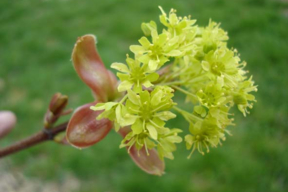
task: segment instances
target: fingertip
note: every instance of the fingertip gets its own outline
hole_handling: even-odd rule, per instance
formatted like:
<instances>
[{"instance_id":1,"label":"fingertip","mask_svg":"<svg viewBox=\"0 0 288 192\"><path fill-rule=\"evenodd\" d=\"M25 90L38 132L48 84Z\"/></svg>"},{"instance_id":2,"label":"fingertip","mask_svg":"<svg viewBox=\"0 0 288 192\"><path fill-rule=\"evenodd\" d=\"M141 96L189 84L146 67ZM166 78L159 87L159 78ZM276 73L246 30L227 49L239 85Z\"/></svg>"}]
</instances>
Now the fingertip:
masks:
<instances>
[{"instance_id":1,"label":"fingertip","mask_svg":"<svg viewBox=\"0 0 288 192\"><path fill-rule=\"evenodd\" d=\"M5 136L6 135L12 130L16 123L17 119L14 113L10 111L0 111L0 138Z\"/></svg>"}]
</instances>

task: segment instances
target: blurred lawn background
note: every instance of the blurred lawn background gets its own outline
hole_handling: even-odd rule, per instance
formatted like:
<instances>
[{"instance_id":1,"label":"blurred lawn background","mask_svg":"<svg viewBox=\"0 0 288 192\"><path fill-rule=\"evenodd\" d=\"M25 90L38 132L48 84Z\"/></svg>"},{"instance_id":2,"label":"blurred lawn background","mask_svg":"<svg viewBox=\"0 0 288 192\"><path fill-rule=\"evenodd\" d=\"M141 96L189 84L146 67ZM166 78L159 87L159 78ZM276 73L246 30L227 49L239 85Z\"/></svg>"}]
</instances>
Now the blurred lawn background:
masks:
<instances>
[{"instance_id":1,"label":"blurred lawn background","mask_svg":"<svg viewBox=\"0 0 288 192\"><path fill-rule=\"evenodd\" d=\"M204 156L196 152L189 161L186 157L190 154L185 148L184 143L180 144L173 160L166 160L166 174L161 177L148 175L140 170L132 161L125 151L118 148L121 139L115 132L111 132L104 140L91 148L80 151L76 149L51 143L46 143L6 158L10 162L8 171L19 172L32 179L38 178L46 182L55 182L61 184L67 173L73 174L81 183L78 191L85 192L178 192L207 191L224 192L287 191L288 187L288 71L288 0L203 0L199 1L171 0L147 0L143 1L113 0L97 0L91 1L61 0L24 0L18 1L0 0L0 109L11 110L17 114L18 124L13 132L0 142L0 148L27 136L41 129L43 115L51 97L56 91L70 96L69 107L73 108L93 100L89 90L79 79L74 71L70 60L71 52L77 37L89 33L95 34L98 39L98 49L104 62L108 66L115 61L124 62L126 53L129 53L129 45L136 44L142 33L140 26L143 21L157 20L160 12L157 6L161 5L167 13L171 8L177 9L178 15L189 15L198 20L198 25L207 25L210 17L221 25L229 34L229 47L236 47L241 54L241 58L249 63L246 69L250 71L259 87L256 97L258 101L247 118L235 110L236 127L230 127L233 137L228 137L223 146L213 150ZM187 125L181 118L171 121L172 126L187 129Z\"/></svg>"}]
</instances>

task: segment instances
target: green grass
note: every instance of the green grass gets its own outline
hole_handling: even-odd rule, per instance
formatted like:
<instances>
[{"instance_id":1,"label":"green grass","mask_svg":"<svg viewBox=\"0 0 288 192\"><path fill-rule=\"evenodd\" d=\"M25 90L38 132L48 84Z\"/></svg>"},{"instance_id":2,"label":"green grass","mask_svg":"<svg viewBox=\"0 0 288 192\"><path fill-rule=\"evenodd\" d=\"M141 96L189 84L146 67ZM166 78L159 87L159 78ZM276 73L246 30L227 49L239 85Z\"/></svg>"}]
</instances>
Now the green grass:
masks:
<instances>
[{"instance_id":1,"label":"green grass","mask_svg":"<svg viewBox=\"0 0 288 192\"><path fill-rule=\"evenodd\" d=\"M61 183L65 173L70 172L81 180L81 192L101 191L126 192L188 192L195 191L244 192L267 191L280 192L288 189L288 103L288 53L288 19L284 13L288 11L288 2L284 0L210 0L194 1L174 0L142 1L114 0L78 1L74 0L18 1L1 0L0 5L0 77L4 82L4 88L0 88L0 108L14 111L18 118L18 124L13 132L6 138L0 141L1 147L27 136L39 130L50 97L57 91L70 96L70 107L75 107L93 100L89 90L78 78L72 67L70 59L72 49L77 37L89 33L97 34L98 42L98 49L107 67L114 61L123 62L130 44L135 44L141 35L140 24L144 21L157 20L160 13L157 6L162 5L165 10L176 8L179 15L190 15L198 20L198 25L207 25L209 18L222 23L222 27L229 32L229 46L237 48L241 54L241 58L249 63L247 68L260 88L256 95L258 101L248 117L244 118L240 113L236 112L236 127L231 127L233 137L228 137L223 146L213 150L205 156L195 153L190 160L185 159L188 154L183 143L179 145L174 161L166 160L166 174L161 177L147 175L134 165L124 149L119 150L118 146L121 139L116 133L112 132L100 143L88 149L81 151L65 146L60 146L53 143L45 143L7 158L12 161L11 166L31 178L38 178ZM186 129L187 125L181 118L172 121L171 125Z\"/></svg>"}]
</instances>

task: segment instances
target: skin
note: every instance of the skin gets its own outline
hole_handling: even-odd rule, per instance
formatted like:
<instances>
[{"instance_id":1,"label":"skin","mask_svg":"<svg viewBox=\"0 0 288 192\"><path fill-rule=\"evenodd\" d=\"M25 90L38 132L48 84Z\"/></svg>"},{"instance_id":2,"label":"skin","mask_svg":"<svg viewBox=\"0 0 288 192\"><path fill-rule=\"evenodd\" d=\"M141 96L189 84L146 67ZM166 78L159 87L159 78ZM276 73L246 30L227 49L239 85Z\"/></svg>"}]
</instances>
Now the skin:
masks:
<instances>
[{"instance_id":1,"label":"skin","mask_svg":"<svg viewBox=\"0 0 288 192\"><path fill-rule=\"evenodd\" d=\"M4 137L5 136L12 130L16 123L16 117L14 113L10 111L0 111L0 138Z\"/></svg>"}]
</instances>

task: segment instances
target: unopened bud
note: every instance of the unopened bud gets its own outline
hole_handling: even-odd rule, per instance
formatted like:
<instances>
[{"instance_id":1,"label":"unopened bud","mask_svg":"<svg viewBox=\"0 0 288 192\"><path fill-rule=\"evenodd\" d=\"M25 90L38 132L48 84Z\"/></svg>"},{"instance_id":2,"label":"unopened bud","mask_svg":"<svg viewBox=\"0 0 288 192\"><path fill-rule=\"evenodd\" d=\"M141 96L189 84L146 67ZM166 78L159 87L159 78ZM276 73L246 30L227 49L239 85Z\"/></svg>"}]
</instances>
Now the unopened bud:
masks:
<instances>
[{"instance_id":1,"label":"unopened bud","mask_svg":"<svg viewBox=\"0 0 288 192\"><path fill-rule=\"evenodd\" d=\"M64 111L65 108L68 102L68 96L64 95L61 94L61 93L58 93L54 94L50 102L49 107L44 117L44 126L45 128L49 128L57 121L60 116L66 115L72 112L71 110Z\"/></svg>"},{"instance_id":2,"label":"unopened bud","mask_svg":"<svg viewBox=\"0 0 288 192\"><path fill-rule=\"evenodd\" d=\"M55 115L59 114L60 113L61 113L66 106L68 102L68 96L64 95L63 95L60 93L56 93L52 98L49 106L49 110Z\"/></svg>"},{"instance_id":3,"label":"unopened bud","mask_svg":"<svg viewBox=\"0 0 288 192\"><path fill-rule=\"evenodd\" d=\"M151 31L147 23L142 23L141 26L141 28L143 32L145 35L146 36L150 36L151 35Z\"/></svg>"},{"instance_id":4,"label":"unopened bud","mask_svg":"<svg viewBox=\"0 0 288 192\"><path fill-rule=\"evenodd\" d=\"M153 21L148 22L150 23L143 23L141 24L141 28L145 36L150 36L152 32L150 31L155 30L157 30L157 27L155 22Z\"/></svg>"}]
</instances>

